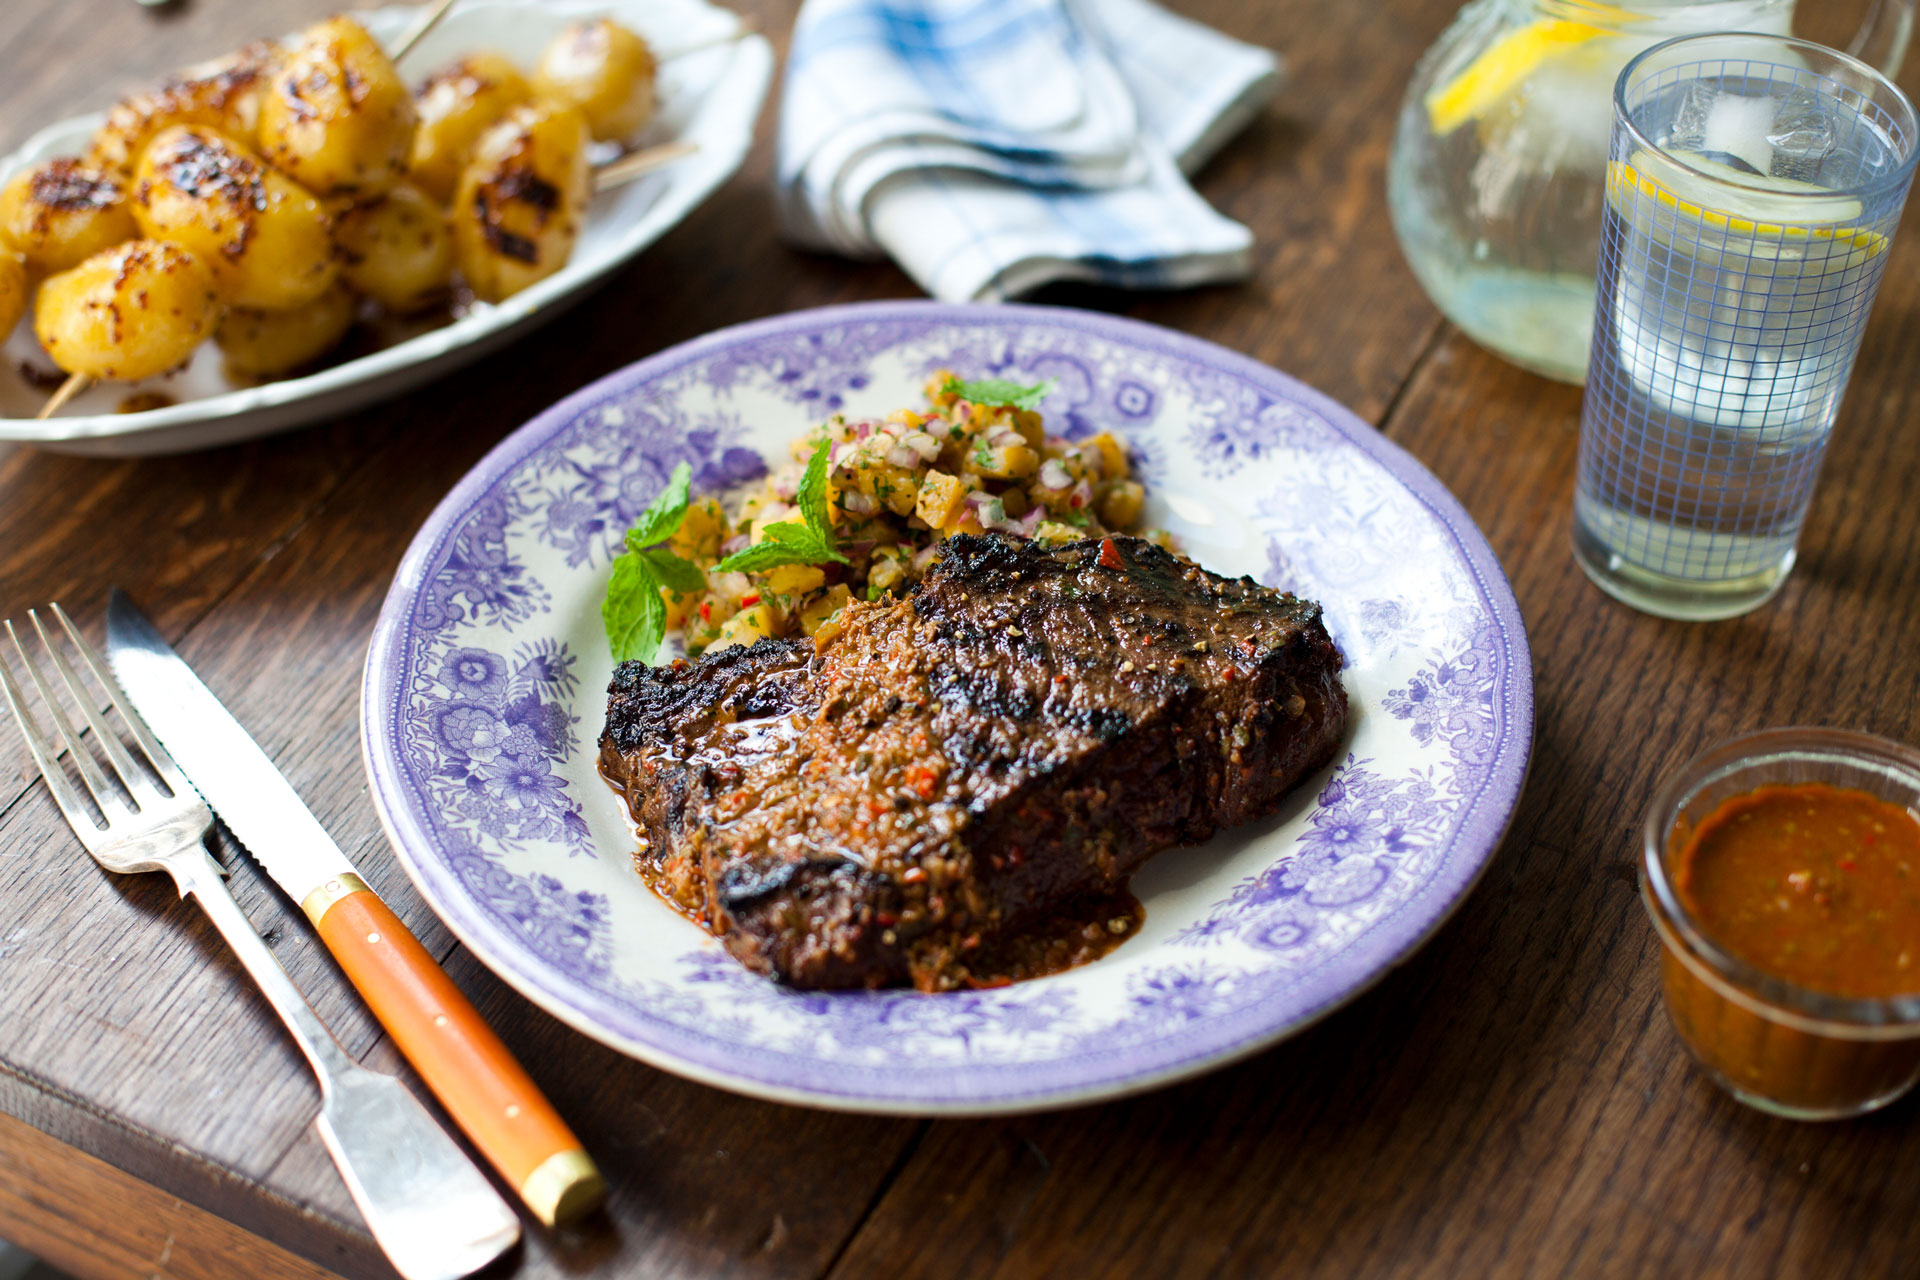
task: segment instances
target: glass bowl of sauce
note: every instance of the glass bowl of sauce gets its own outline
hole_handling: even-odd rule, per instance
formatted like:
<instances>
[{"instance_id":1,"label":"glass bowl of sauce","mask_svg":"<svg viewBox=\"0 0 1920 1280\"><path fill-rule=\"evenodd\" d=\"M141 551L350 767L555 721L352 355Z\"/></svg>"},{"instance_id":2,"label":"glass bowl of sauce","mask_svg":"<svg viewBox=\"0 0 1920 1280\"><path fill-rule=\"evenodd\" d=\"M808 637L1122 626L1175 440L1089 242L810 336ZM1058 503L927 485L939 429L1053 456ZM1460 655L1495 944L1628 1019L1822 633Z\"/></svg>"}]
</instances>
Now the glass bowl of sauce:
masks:
<instances>
[{"instance_id":1,"label":"glass bowl of sauce","mask_svg":"<svg viewBox=\"0 0 1920 1280\"><path fill-rule=\"evenodd\" d=\"M1673 1027L1700 1065L1740 1100L1775 1115L1806 1120L1853 1116L1891 1103L1920 1077L1920 751L1873 735L1830 729L1786 728L1746 735L1713 747L1670 778L1648 811L1640 886L1644 903L1662 942L1662 988Z\"/></svg>"}]
</instances>

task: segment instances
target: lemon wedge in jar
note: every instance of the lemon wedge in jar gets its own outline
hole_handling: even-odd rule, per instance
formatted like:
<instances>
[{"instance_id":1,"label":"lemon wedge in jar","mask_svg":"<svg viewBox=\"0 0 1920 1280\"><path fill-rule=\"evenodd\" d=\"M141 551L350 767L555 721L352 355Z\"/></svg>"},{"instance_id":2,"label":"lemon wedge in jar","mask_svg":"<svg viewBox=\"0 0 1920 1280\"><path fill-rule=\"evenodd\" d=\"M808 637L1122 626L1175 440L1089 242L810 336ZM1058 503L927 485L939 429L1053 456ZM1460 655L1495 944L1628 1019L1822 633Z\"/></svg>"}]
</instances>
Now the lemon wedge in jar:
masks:
<instances>
[{"instance_id":1,"label":"lemon wedge in jar","mask_svg":"<svg viewBox=\"0 0 1920 1280\"><path fill-rule=\"evenodd\" d=\"M1500 37L1454 78L1428 95L1425 101L1433 134L1444 137L1468 122L1479 118L1518 87L1543 63L1607 33L1598 27L1563 19L1537 19Z\"/></svg>"}]
</instances>

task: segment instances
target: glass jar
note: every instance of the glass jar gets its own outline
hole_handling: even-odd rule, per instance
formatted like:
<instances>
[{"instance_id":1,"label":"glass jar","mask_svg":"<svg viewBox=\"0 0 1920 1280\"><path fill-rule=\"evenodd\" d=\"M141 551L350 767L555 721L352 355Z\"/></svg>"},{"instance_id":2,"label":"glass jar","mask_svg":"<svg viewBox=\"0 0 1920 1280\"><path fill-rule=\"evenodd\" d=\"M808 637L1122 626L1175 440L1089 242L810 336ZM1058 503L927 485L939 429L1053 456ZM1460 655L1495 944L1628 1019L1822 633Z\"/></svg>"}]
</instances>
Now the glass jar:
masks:
<instances>
[{"instance_id":1,"label":"glass jar","mask_svg":"<svg viewBox=\"0 0 1920 1280\"><path fill-rule=\"evenodd\" d=\"M1817 783L1859 790L1920 813L1920 751L1872 735L1831 729L1785 727L1725 741L1689 763L1664 785L1646 816L1640 884L1643 902L1662 942L1662 991L1674 1029L1697 1062L1737 1099L1771 1114L1806 1121L1858 1115L1893 1102L1920 1080L1920 994L1885 998L1849 998L1818 991L1782 979L1730 954L1703 930L1672 883L1675 864L1699 823L1725 800L1768 784Z\"/></svg>"},{"instance_id":2,"label":"glass jar","mask_svg":"<svg viewBox=\"0 0 1920 1280\"><path fill-rule=\"evenodd\" d=\"M1389 203L1395 232L1421 284L1447 317L1482 345L1523 367L1565 381L1582 382L1589 354L1613 82L1629 59L1672 36L1710 31L1789 32L1795 0L1473 0L1420 61L1403 102L1388 166ZM1916 0L1877 0L1849 50L1893 75L1905 53Z\"/></svg>"}]
</instances>

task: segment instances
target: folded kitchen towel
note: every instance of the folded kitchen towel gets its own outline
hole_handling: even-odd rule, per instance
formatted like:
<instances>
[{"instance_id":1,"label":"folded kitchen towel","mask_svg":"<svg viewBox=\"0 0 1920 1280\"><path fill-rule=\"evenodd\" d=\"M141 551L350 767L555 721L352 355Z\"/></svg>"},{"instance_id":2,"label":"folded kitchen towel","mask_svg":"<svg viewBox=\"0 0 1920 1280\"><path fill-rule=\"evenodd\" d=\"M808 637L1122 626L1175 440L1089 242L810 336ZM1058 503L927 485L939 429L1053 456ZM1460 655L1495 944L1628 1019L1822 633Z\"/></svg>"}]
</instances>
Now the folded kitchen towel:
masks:
<instances>
[{"instance_id":1,"label":"folded kitchen towel","mask_svg":"<svg viewBox=\"0 0 1920 1280\"><path fill-rule=\"evenodd\" d=\"M947 300L999 300L1057 279L1085 279L1129 287L1175 287L1243 277L1248 269L1252 233L1208 207L1184 178L1252 117L1279 86L1280 64L1274 53L1236 41L1143 0L806 0L795 24L779 131L778 206L785 233L799 244L858 257L891 256L933 296Z\"/></svg>"}]
</instances>

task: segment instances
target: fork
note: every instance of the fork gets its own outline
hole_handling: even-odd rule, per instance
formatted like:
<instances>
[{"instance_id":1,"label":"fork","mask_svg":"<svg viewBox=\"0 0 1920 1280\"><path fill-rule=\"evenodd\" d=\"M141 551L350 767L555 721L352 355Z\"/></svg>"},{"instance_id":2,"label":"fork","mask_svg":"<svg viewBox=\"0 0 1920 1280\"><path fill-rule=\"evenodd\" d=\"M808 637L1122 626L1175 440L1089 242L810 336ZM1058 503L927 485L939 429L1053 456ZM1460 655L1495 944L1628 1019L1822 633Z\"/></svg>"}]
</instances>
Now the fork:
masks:
<instances>
[{"instance_id":1,"label":"fork","mask_svg":"<svg viewBox=\"0 0 1920 1280\"><path fill-rule=\"evenodd\" d=\"M89 853L104 869L124 873L163 870L171 875L182 897L193 896L240 959L311 1064L323 1099L315 1126L379 1246L406 1280L456 1280L495 1259L519 1238L519 1219L401 1081L360 1066L330 1033L253 928L223 882L224 871L205 846L213 814L153 735L65 611L56 603L50 607L78 655L128 727L152 772L140 768L34 610L27 613L41 645L118 781L116 790L63 709L9 618L4 628L99 816L88 810L33 714L4 657L0 657L0 685L53 798Z\"/></svg>"}]
</instances>

